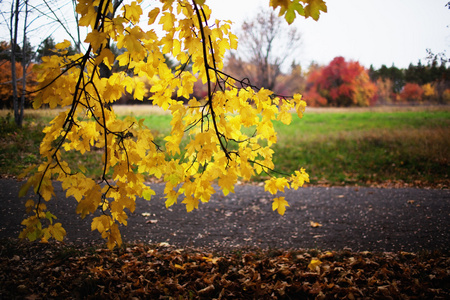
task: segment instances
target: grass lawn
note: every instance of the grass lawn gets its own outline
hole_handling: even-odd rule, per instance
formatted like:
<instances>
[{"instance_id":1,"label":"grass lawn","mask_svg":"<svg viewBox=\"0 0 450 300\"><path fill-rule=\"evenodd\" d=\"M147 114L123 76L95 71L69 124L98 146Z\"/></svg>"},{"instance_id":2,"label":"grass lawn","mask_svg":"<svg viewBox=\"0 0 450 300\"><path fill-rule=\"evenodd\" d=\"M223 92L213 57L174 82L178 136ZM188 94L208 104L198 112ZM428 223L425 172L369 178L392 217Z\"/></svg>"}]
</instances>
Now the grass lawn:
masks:
<instances>
[{"instance_id":1,"label":"grass lawn","mask_svg":"<svg viewBox=\"0 0 450 300\"><path fill-rule=\"evenodd\" d=\"M310 175L312 185L389 185L396 184L414 186L448 187L450 137L450 108L407 107L402 109L396 108L349 109L309 109L301 120L295 117L291 125L286 126L278 122L275 123L279 142L274 148L275 152L274 159L278 172L291 173L303 166ZM45 110L26 112L25 125L22 130L16 129L5 111L0 112L1 130L0 174L5 175L16 176L29 165L39 161L38 145L43 136L42 131L44 124L52 118L52 112ZM157 141L162 143L165 135L169 133L171 116L150 106L120 106L115 109L120 116L134 115L138 118L145 118L145 124L154 131ZM100 161L101 151L87 154L70 153L69 159L74 165L84 164L93 177L100 176L102 171ZM267 175L256 176L255 181L265 180Z\"/></svg>"},{"instance_id":2,"label":"grass lawn","mask_svg":"<svg viewBox=\"0 0 450 300\"><path fill-rule=\"evenodd\" d=\"M284 172L291 172L302 165L310 172L312 183L321 183L335 185L343 185L354 184L367 185L390 182L403 182L414 185L441 184L448 185L449 156L450 142L450 111L413 111L391 112L387 111L375 112L368 111L362 112L354 112L350 111L343 112L306 113L303 119L295 118L290 126L276 125L279 136L279 143L275 148L276 153L275 164Z\"/></svg>"}]
</instances>

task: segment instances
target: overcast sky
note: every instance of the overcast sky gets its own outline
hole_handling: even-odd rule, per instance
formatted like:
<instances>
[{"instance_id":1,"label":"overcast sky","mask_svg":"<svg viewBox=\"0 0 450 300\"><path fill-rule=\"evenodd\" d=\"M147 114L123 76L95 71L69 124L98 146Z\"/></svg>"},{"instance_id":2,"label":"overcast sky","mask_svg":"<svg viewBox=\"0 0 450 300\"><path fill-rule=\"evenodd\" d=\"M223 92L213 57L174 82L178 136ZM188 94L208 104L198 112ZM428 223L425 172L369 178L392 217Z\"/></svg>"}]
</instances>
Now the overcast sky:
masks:
<instances>
[{"instance_id":1,"label":"overcast sky","mask_svg":"<svg viewBox=\"0 0 450 300\"><path fill-rule=\"evenodd\" d=\"M420 58L426 64L426 49L430 48L434 53L446 51L448 59L450 55L450 9L444 6L449 0L325 0L328 7L328 13L323 14L317 23L311 19L297 18L293 25L297 27L303 35L303 47L299 49L297 62L301 63L303 67L307 67L313 61L322 64L328 64L335 56L342 56L350 60L356 60L368 68L372 63L375 68L379 68L383 64L390 66L394 63L396 67L407 68L410 63L416 64ZM206 0L215 16L220 19L228 19L235 22L237 28L247 18L255 15L258 7L268 7L269 0Z\"/></svg>"},{"instance_id":2,"label":"overcast sky","mask_svg":"<svg viewBox=\"0 0 450 300\"><path fill-rule=\"evenodd\" d=\"M302 34L303 42L302 47L296 50L296 62L307 68L313 61L320 64L328 64L335 56L342 56L349 60L356 60L368 68L371 64L378 69L382 64L389 66L394 65L401 68L407 68L410 63L417 64L419 58L426 65L427 47L435 53L446 52L447 58L450 58L450 10L444 5L450 0L325 0L328 7L328 13L324 13L317 22L310 18L306 20L299 16L291 26L297 27ZM213 12L213 17L234 21L234 29L239 29L242 22L255 16L260 8L269 8L269 0L205 0ZM48 35L52 33L57 43L68 37L61 30L54 32L46 27L45 30L35 31L31 34L32 45L36 46ZM144 17L154 4L154 1L144 1ZM0 37L4 40L9 40L7 29L2 25ZM69 21L73 11L72 5L67 5L66 9Z\"/></svg>"}]
</instances>

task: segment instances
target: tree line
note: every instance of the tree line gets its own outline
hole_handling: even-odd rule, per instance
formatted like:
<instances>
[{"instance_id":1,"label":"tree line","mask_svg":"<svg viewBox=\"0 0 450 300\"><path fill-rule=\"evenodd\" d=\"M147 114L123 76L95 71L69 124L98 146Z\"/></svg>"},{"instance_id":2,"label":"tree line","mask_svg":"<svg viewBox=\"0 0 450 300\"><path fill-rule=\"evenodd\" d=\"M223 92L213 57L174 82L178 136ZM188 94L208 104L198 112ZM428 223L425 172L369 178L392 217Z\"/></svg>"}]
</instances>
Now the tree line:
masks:
<instances>
[{"instance_id":1,"label":"tree line","mask_svg":"<svg viewBox=\"0 0 450 300\"><path fill-rule=\"evenodd\" d=\"M274 63L264 69L264 64L267 60L261 57L251 58L246 62L234 54L227 58L224 68L232 74L251 74L247 82L257 82L258 86L274 90L277 94L290 95L300 92L310 106L328 106L339 107L402 104L411 103L450 104L450 70L447 66L447 60L439 56L433 56L426 65L420 61L416 64L410 64L408 68L398 68L394 65L388 67L384 65L377 69L371 66L368 70L355 61L347 61L342 57L337 57L328 64L323 66L313 63L304 72L301 66L293 61L288 72L282 73L279 65ZM23 70L20 66L23 60L27 61L26 76L26 83L25 106L30 106L33 95L33 88L36 84L33 66L40 63L46 57L53 55L60 55L55 50L55 40L49 36L36 51L28 44L25 52L17 45L16 50L18 54L16 60L17 77L21 79ZM12 99L13 95L11 69L11 45L3 40L0 44L0 108L12 108L13 104ZM207 92L207 87L199 80L194 83L193 96L199 99L203 98ZM126 104L133 102L133 93L125 92L117 104ZM150 96L151 82L142 77L146 90L146 99ZM117 48L111 47L116 57L120 54ZM69 54L73 54L77 51L71 46L68 50ZM165 57L169 62L171 58ZM173 68L175 73L175 64Z\"/></svg>"},{"instance_id":2,"label":"tree line","mask_svg":"<svg viewBox=\"0 0 450 300\"><path fill-rule=\"evenodd\" d=\"M302 60L297 57L296 51L302 44L301 34L293 27L289 27L272 11L260 10L254 18L244 22L238 35L240 40L239 50L230 52L225 61L224 70L236 77L244 76L243 85L252 85L253 87L269 89L281 95L292 95L300 92L310 106L332 106L337 107L383 105L413 103L446 104L450 103L450 71L447 65L449 61L443 53L434 54L428 49L427 63L423 64L420 59L416 65L411 63L407 69L397 68L394 64L390 67L383 65L377 69L371 66L368 70L355 61L347 61L342 57L336 57L327 65L320 65L313 63L305 70L295 61ZM48 36L38 47L32 47L27 40L24 48L16 44L13 52L11 42L0 41L0 108L13 108L13 84L11 62L14 53L17 78L24 78L26 88L18 91L19 98L24 94L25 106L30 106L34 96L33 87L36 83L33 69L34 65L41 63L43 58L62 54L55 50L56 43L52 36ZM200 80L196 80L192 96L201 99L207 95L208 87ZM145 77L138 78L145 86L144 100L149 100L152 83ZM128 104L134 101L133 92L125 91L117 104ZM172 71L176 72L177 65L170 56L164 54L164 58ZM68 55L73 55L81 48L79 43L66 49ZM110 48L116 59L122 53L114 43ZM124 68L116 62L111 71L116 73ZM292 61L288 70L283 72L282 67L288 60ZM188 97L178 97L174 90L174 97L187 101ZM187 63L184 69L192 68L192 64Z\"/></svg>"}]
</instances>

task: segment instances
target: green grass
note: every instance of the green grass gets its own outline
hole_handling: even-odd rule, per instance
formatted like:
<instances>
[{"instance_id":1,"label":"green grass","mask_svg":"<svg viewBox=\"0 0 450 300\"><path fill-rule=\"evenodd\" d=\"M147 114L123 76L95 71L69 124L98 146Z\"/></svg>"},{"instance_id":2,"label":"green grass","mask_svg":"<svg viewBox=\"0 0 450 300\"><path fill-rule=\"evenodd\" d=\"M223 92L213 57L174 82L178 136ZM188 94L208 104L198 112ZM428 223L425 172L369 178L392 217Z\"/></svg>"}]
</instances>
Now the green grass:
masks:
<instances>
[{"instance_id":1,"label":"green grass","mask_svg":"<svg viewBox=\"0 0 450 300\"><path fill-rule=\"evenodd\" d=\"M380 110L376 111L349 110L334 112L307 112L302 119L294 117L291 125L286 126L278 122L275 123L279 141L275 148L274 160L278 171L289 174L303 166L311 176L311 184L344 185L367 185L393 183L399 183L416 186L448 187L450 137L450 111L446 109L403 111ZM5 114L0 119L2 126L1 131L0 174L17 175L30 164L38 162L39 158L38 145L43 136L42 132L43 124L51 118L47 113L41 115L35 113L27 115L23 130L17 130ZM154 131L157 142L162 143L164 138L170 131L171 115L151 112L146 114L134 115L138 118L145 118L144 124ZM82 155L75 153L68 156L72 166L84 165L93 177L101 176L101 151ZM257 176L255 180L265 180L266 176ZM124 115L133 114L127 111Z\"/></svg>"},{"instance_id":2,"label":"green grass","mask_svg":"<svg viewBox=\"0 0 450 300\"><path fill-rule=\"evenodd\" d=\"M0 175L9 175L16 176L18 175L31 164L35 164L39 162L39 146L40 142L44 136L42 129L44 125L43 123L36 123L37 120L33 118L27 118L22 129L17 129L10 114L0 117Z\"/></svg>"},{"instance_id":3,"label":"green grass","mask_svg":"<svg viewBox=\"0 0 450 300\"><path fill-rule=\"evenodd\" d=\"M391 182L403 182L414 186L448 184L450 138L450 111L422 111L417 112L359 112L307 114L300 121L297 117L289 127L277 123L276 128L279 133L279 142L275 148L275 163L282 172L290 173L302 166L310 173L312 184L320 183L334 185L358 184L362 185Z\"/></svg>"}]
</instances>

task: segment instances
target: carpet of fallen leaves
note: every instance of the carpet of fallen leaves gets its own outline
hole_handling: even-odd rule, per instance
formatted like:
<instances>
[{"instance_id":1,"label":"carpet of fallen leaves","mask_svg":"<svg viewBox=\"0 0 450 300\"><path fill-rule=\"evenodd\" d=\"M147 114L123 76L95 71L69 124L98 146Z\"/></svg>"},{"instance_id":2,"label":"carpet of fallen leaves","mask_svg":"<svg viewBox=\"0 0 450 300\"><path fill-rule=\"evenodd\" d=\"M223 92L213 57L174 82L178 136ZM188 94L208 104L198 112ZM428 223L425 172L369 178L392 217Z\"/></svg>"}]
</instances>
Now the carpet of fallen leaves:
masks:
<instances>
[{"instance_id":1,"label":"carpet of fallen leaves","mask_svg":"<svg viewBox=\"0 0 450 300\"><path fill-rule=\"evenodd\" d=\"M434 252L412 253L382 253L341 251L236 249L219 252L188 248L178 249L164 243L156 245L130 244L112 251L100 246L80 245L28 243L11 240L3 240L0 246L0 299L143 299L342 299L450 299L450 257L446 254Z\"/></svg>"}]
</instances>

